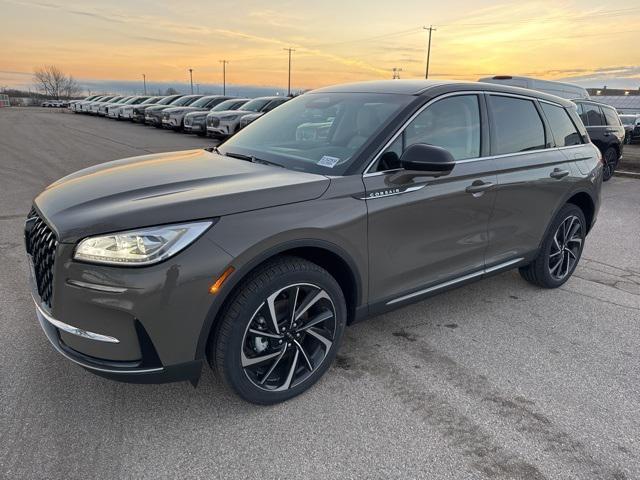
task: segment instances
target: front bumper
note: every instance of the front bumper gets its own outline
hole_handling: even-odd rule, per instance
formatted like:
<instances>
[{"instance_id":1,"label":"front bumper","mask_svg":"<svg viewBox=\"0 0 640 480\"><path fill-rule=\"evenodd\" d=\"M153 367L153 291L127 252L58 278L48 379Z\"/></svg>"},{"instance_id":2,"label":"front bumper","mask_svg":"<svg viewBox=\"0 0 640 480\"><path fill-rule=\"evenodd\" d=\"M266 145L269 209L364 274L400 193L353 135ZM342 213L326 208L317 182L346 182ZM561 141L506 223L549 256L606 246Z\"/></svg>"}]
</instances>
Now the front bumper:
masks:
<instances>
[{"instance_id":1,"label":"front bumper","mask_svg":"<svg viewBox=\"0 0 640 480\"><path fill-rule=\"evenodd\" d=\"M189 125L185 124L183 128L186 132L191 133L197 133L206 131L205 126L203 123L194 123Z\"/></svg>"},{"instance_id":2,"label":"front bumper","mask_svg":"<svg viewBox=\"0 0 640 480\"><path fill-rule=\"evenodd\" d=\"M230 125L220 123L217 127L207 126L207 132L213 135L228 136L230 135L232 130Z\"/></svg>"},{"instance_id":3,"label":"front bumper","mask_svg":"<svg viewBox=\"0 0 640 480\"><path fill-rule=\"evenodd\" d=\"M37 318L47 338L56 351L70 361L98 375L115 380L134 383L163 383L188 380L196 385L202 369L202 360L192 361L181 364L168 366L143 366L141 362L118 362L101 360L83 354L72 349L63 342L60 337L60 331L70 332L76 330L76 335L83 336L91 333L66 324L55 319L47 313L36 298L34 298Z\"/></svg>"},{"instance_id":4,"label":"front bumper","mask_svg":"<svg viewBox=\"0 0 640 480\"><path fill-rule=\"evenodd\" d=\"M160 383L188 380L195 384L199 377L204 358L198 347L214 298L207 292L211 283L230 263L231 257L208 240L205 235L168 261L142 268L92 265L71 260L75 245L60 243L56 251L53 272L53 300L51 309L42 303L37 292L32 267L30 276L37 317L42 328L53 347L66 358L92 372L116 380L140 383Z\"/></svg>"},{"instance_id":5,"label":"front bumper","mask_svg":"<svg viewBox=\"0 0 640 480\"><path fill-rule=\"evenodd\" d=\"M162 119L162 123L163 127L173 129L180 127L181 121L179 118L174 117L170 117L168 118L164 118Z\"/></svg>"}]
</instances>

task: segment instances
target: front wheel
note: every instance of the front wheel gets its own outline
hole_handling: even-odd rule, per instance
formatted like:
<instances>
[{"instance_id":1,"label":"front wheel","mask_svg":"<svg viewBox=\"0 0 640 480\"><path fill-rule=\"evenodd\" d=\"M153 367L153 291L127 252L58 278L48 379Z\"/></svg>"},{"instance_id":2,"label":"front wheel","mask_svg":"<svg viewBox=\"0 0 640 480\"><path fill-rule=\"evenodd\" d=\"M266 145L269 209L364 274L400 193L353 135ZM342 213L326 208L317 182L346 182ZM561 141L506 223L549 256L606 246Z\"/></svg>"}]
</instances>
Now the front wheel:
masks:
<instances>
[{"instance_id":1,"label":"front wheel","mask_svg":"<svg viewBox=\"0 0 640 480\"><path fill-rule=\"evenodd\" d=\"M519 270L522 277L532 284L545 288L556 288L561 286L570 278L578 264L583 249L587 226L583 212L580 208L572 204L567 204L560 211L554 219L543 242L537 257L533 262Z\"/></svg>"},{"instance_id":2,"label":"front wheel","mask_svg":"<svg viewBox=\"0 0 640 480\"><path fill-rule=\"evenodd\" d=\"M346 322L346 305L343 293L335 279L325 270L317 265L297 257L281 257L261 267L240 285L223 312L217 333L209 345L209 360L219 376L243 399L256 404L273 404L287 400L306 391L326 372L334 359L342 338Z\"/></svg>"},{"instance_id":3,"label":"front wheel","mask_svg":"<svg viewBox=\"0 0 640 480\"><path fill-rule=\"evenodd\" d=\"M616 149L612 147L608 147L604 153L604 162L603 181L608 181L613 175L618 161L618 157Z\"/></svg>"}]
</instances>

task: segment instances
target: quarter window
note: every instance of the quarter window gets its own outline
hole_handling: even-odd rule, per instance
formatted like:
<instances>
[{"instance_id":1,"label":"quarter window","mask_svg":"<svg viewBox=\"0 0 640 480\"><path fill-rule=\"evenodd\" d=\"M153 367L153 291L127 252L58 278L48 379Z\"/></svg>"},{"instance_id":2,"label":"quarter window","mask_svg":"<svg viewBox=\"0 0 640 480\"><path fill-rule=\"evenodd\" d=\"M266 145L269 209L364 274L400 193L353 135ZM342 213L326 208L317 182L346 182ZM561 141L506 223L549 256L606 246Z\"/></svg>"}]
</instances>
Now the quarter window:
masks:
<instances>
[{"instance_id":1,"label":"quarter window","mask_svg":"<svg viewBox=\"0 0 640 480\"><path fill-rule=\"evenodd\" d=\"M497 155L506 154L544 149L546 145L544 125L533 101L511 97L490 95L489 100L493 118L495 144L492 153Z\"/></svg>"},{"instance_id":2,"label":"quarter window","mask_svg":"<svg viewBox=\"0 0 640 480\"><path fill-rule=\"evenodd\" d=\"M580 135L565 109L561 107L541 102L541 106L552 130L556 143L557 147L569 146L581 144L582 140Z\"/></svg>"},{"instance_id":3,"label":"quarter window","mask_svg":"<svg viewBox=\"0 0 640 480\"><path fill-rule=\"evenodd\" d=\"M617 114L614 110L607 108L602 107L602 110L604 114L606 120L606 124L609 126L620 126L621 124L619 118Z\"/></svg>"}]
</instances>

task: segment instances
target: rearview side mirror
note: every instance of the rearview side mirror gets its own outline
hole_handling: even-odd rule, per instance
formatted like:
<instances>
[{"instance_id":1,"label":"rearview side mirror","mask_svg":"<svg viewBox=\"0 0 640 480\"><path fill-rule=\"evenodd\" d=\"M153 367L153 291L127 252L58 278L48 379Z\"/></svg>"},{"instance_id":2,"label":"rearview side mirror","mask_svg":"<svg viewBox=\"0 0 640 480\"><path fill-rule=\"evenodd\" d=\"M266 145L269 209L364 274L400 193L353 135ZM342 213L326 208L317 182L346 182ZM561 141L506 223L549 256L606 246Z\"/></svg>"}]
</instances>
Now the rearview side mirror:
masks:
<instances>
[{"instance_id":1,"label":"rearview side mirror","mask_svg":"<svg viewBox=\"0 0 640 480\"><path fill-rule=\"evenodd\" d=\"M427 144L418 143L410 146L404 151L400 159L401 166L408 172L419 172L419 175L432 176L437 177L449 174L453 169L456 163L455 159L449 151L441 147Z\"/></svg>"}]
</instances>

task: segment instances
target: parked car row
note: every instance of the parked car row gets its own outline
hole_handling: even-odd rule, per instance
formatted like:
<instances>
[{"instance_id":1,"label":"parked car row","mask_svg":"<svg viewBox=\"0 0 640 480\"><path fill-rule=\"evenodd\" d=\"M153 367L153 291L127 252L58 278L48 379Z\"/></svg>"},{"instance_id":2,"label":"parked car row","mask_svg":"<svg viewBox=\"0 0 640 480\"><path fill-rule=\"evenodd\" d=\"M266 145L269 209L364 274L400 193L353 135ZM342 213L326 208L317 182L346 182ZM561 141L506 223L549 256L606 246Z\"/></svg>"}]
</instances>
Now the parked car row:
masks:
<instances>
[{"instance_id":1,"label":"parked car row","mask_svg":"<svg viewBox=\"0 0 640 480\"><path fill-rule=\"evenodd\" d=\"M218 138L230 137L251 122L289 100L289 97L277 96L268 96L251 99L247 98L239 98L222 95L185 95L178 94L165 96L117 96L113 95L91 96L83 100L71 102L68 108L75 113L83 113L121 120L128 120L170 130Z\"/></svg>"},{"instance_id":2,"label":"parked car row","mask_svg":"<svg viewBox=\"0 0 640 480\"><path fill-rule=\"evenodd\" d=\"M41 103L42 108L43 107L52 108L61 108L68 107L71 103L67 100L46 100Z\"/></svg>"}]
</instances>

